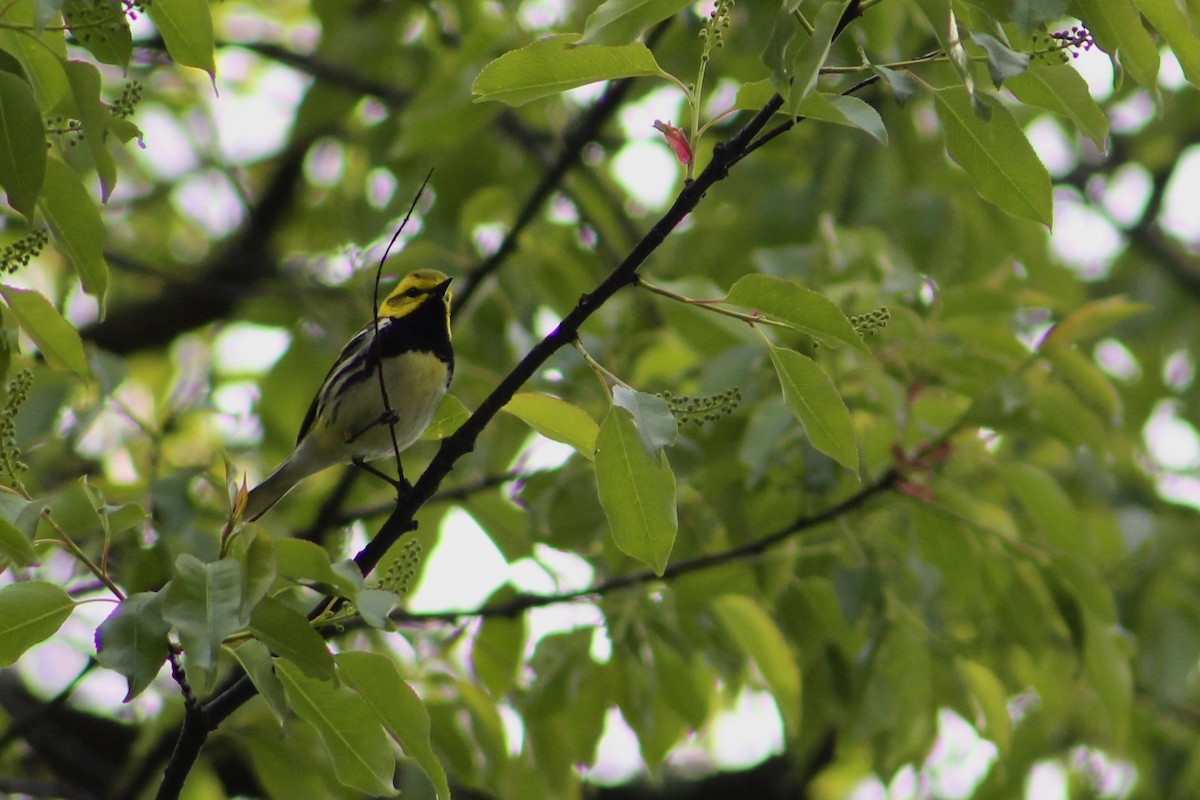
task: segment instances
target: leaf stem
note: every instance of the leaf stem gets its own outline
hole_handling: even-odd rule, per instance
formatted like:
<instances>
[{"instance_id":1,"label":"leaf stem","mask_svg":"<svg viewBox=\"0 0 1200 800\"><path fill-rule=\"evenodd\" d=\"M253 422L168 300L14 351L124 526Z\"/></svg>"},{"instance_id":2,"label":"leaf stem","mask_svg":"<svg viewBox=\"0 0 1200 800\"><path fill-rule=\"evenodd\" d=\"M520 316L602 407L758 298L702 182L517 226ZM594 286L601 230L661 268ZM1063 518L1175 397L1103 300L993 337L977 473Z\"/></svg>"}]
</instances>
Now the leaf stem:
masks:
<instances>
[{"instance_id":1,"label":"leaf stem","mask_svg":"<svg viewBox=\"0 0 1200 800\"><path fill-rule=\"evenodd\" d=\"M87 568L95 577L101 581L118 600L122 601L126 600L126 595L94 561L76 545L67 532L53 518L49 509L43 509L41 513L42 518L54 529L61 539L51 539L41 540L58 546L69 552Z\"/></svg>"}]
</instances>

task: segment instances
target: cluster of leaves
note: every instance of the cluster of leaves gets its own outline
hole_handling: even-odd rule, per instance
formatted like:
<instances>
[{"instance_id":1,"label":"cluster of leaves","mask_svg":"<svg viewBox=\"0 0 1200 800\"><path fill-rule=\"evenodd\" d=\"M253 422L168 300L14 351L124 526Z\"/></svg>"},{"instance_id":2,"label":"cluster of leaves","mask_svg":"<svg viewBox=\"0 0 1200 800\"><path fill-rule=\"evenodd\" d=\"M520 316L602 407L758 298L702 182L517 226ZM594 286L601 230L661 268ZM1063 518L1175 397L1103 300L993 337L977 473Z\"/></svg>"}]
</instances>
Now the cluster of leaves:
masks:
<instances>
[{"instance_id":1,"label":"cluster of leaves","mask_svg":"<svg viewBox=\"0 0 1200 800\"><path fill-rule=\"evenodd\" d=\"M309 531L326 546L239 523L233 471L222 489L207 402L187 399L191 381L226 389L242 377L201 371L179 351L213 344L206 332L143 343L175 346L177 355L120 359L86 350L77 331L42 293L3 285L6 359L26 333L48 365L13 381L0 444L16 478L16 408L42 410L25 425L28 488L0 496L0 550L20 579L0 587L0 666L18 663L99 590L118 604L95 633L98 664L125 677L128 702L162 686L165 662L179 685L160 725L144 727L141 752L170 752L153 738L183 720L162 796L179 793L211 726L235 736L266 795L392 793L399 761L405 784L444 798L453 783L515 797L577 797L610 709L619 708L651 770L748 686L768 690L778 708L789 754L832 786L922 760L940 707L960 710L996 745L1006 768L991 771L980 793L1012 794L1034 762L1078 743L1123 753L1177 794L1194 787L1193 773L1149 745L1182 737L1139 706L1144 695L1175 708L1194 699L1182 662L1200 653L1195 622L1177 610L1170 626L1149 619L1157 601L1123 570L1152 573L1185 599L1196 596L1185 566L1138 550L1114 510L1156 514L1164 530L1178 523L1149 496L1114 499L1110 481L1145 481L1135 453L1150 401L1131 402L1084 348L1101 335L1129 336L1139 303L1086 288L1047 253L1053 181L1025 135L1030 114L1045 109L1101 149L1111 142L1106 115L1061 54L1097 46L1163 105L1153 27L1197 81L1200 47L1179 7L1150 0L1086 0L1071 7L1085 25L1050 30L1067 5L947 0L786 2L769 13L724 1L698 20L683 2L609 2L567 9L559 32L531 42L496 5L313 4L322 36L310 58L258 48L313 74L288 143L299 152L321 141L342 165L323 179L318 148L305 173L311 191L272 237L252 226L254 264L270 263L268 244L312 257L239 307L239 317L278 326L302 309L329 337L297 335L262 383L263 463L287 451L309 395L344 335L360 325L365 271L346 282L346 306L327 301L320 260L335 258L346 237L379 238L405 199L364 200L363 184L384 174L412 178L431 157L442 167L421 230L388 270L434 265L463 275L456 387L426 438L444 442L415 488L420 514L388 497L375 542L399 526L410 538L383 556L369 545L354 558L327 523L375 517L340 505L382 496L357 486L318 506L328 478L314 478L267 517L266 528ZM110 144L138 136L129 118L138 94L170 95L151 83L102 103L100 68L67 55L81 47L99 64L130 64L129 5L17 0L0 17L0 47L13 62L0 73L0 181L15 212L45 224L87 293L109 299L104 220L79 175L94 169L105 202L119 175ZM611 148L605 130L584 130L572 159L595 139L586 177L532 186L524 160L478 131L514 129L536 159L560 131L564 91L611 80L595 109L607 109L631 79L679 88L689 124L661 126L692 183L645 238L609 175L592 167ZM542 596L505 584L480 609L412 615L402 605L450 507L467 510L510 564L564 550L590 569L592 585ZM195 0L157 0L145 7L174 61L213 72L213 9ZM132 213L138 251L166 256L187 236L162 202ZM532 638L527 610L592 599L599 625ZM130 426L119 447L137 475L123 478L83 440L115 415ZM561 466L527 474L520 465L531 431L573 448ZM51 546L69 552L78 570L66 590L38 570ZM198 288L248 271L233 257L182 292L187 305L209 296ZM543 216L517 206L519 192L543 200L556 188L573 213ZM46 136L45 119L63 117L86 145L73 155ZM715 152L703 146L750 120L757 138ZM547 311L577 326L539 339L530 320ZM110 294L131 307L148 288L131 273ZM1041 708L1014 721L1007 700L1020 691L1037 695ZM93 379L100 399L82 396L56 371ZM479 262L476 246L497 225L505 244ZM502 708L520 720L521 743L507 742ZM502 269L524 226L521 269ZM1130 629L1146 642L1144 668L1131 655ZM146 388L149 413L116 389ZM228 294L218 294L211 320L229 313ZM434 496L444 478L466 488Z\"/></svg>"}]
</instances>

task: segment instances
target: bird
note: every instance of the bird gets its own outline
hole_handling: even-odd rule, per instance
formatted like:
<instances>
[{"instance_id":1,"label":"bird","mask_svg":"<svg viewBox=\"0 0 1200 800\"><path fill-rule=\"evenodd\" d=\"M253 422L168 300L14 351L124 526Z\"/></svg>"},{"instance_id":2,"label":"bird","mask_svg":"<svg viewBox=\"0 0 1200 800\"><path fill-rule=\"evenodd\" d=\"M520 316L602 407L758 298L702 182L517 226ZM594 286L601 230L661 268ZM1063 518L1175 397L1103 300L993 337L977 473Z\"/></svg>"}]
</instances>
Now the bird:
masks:
<instances>
[{"instance_id":1,"label":"bird","mask_svg":"<svg viewBox=\"0 0 1200 800\"><path fill-rule=\"evenodd\" d=\"M419 269L404 276L381 304L376 318L367 323L345 346L316 393L300 427L294 450L266 479L249 492L240 518L248 522L257 520L301 481L331 466L355 463L381 475L365 462L387 458L412 445L428 427L453 378L454 360L450 328L451 278L435 269ZM381 356L383 365L381 386L379 362Z\"/></svg>"}]
</instances>

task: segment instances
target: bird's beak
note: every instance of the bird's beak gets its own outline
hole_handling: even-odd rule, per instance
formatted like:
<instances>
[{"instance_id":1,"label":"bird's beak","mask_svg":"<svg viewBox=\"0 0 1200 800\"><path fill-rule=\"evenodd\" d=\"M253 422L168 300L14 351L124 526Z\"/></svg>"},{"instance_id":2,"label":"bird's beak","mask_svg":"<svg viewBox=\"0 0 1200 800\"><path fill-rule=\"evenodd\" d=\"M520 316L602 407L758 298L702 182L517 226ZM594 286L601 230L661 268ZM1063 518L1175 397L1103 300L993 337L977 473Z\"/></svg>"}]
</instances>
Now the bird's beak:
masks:
<instances>
[{"instance_id":1,"label":"bird's beak","mask_svg":"<svg viewBox=\"0 0 1200 800\"><path fill-rule=\"evenodd\" d=\"M449 287L453 279L448 277L445 281L435 286L431 293L433 296L438 297L449 296Z\"/></svg>"}]
</instances>

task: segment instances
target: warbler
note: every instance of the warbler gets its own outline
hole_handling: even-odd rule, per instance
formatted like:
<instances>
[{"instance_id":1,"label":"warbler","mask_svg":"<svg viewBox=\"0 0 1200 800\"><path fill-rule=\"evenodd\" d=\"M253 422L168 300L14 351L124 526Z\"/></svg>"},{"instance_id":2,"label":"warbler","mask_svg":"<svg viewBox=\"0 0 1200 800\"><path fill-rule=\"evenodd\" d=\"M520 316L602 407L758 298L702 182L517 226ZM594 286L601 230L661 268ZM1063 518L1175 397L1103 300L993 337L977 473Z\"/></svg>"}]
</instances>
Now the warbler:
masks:
<instances>
[{"instance_id":1,"label":"warbler","mask_svg":"<svg viewBox=\"0 0 1200 800\"><path fill-rule=\"evenodd\" d=\"M346 345L319 388L300 427L295 448L284 462L249 494L241 517L249 522L258 519L304 478L331 466L383 459L412 445L428 427L452 380L454 365L450 326L451 279L440 271L423 268L405 275L381 304L377 319L367 323ZM382 358L383 388L378 373Z\"/></svg>"}]
</instances>

